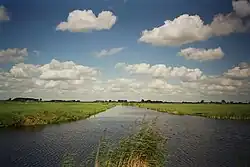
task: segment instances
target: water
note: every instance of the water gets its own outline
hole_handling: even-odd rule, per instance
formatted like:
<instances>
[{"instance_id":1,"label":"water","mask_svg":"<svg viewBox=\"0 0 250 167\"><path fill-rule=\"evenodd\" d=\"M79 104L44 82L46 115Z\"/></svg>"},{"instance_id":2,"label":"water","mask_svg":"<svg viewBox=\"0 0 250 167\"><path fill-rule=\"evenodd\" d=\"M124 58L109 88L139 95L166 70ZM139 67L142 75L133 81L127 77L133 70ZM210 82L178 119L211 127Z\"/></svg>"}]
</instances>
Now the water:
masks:
<instances>
[{"instance_id":1,"label":"water","mask_svg":"<svg viewBox=\"0 0 250 167\"><path fill-rule=\"evenodd\" d=\"M135 122L135 120L143 118L146 113L146 119L152 119L158 116L158 124L166 136L169 138L167 148L169 156L168 167L250 167L250 122L243 121L221 120L205 119L207 118L184 116L176 116L138 108L132 107L124 107L118 106L107 111L85 120L59 125L51 125L34 129L30 128L26 129L0 129L0 164L4 167L29 167L33 166L42 167L55 167L60 166L63 159L66 154L70 154L75 160L78 165L91 166L82 164L95 149L101 136L103 135L103 131L107 128L107 134L110 139L118 140L122 136L128 134L127 127Z\"/></svg>"}]
</instances>

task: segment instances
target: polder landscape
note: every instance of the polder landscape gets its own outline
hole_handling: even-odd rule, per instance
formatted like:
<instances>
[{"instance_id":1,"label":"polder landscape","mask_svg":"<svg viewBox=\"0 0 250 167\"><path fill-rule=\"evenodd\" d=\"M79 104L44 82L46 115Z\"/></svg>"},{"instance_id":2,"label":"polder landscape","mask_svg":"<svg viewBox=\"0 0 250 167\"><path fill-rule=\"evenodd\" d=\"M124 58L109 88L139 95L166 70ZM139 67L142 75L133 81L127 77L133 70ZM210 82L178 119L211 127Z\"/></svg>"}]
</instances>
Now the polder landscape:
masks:
<instances>
[{"instance_id":1,"label":"polder landscape","mask_svg":"<svg viewBox=\"0 0 250 167\"><path fill-rule=\"evenodd\" d=\"M145 167L250 167L250 58L250 4L249 0L144 0L21 0L1 0L0 5L0 167Z\"/></svg>"},{"instance_id":2,"label":"polder landscape","mask_svg":"<svg viewBox=\"0 0 250 167\"><path fill-rule=\"evenodd\" d=\"M237 103L231 102L227 103L223 100L222 102L209 102L205 103L204 101L194 103L190 102L165 102L155 101L150 101L144 102L144 100L137 102L129 102L126 100L120 100L114 101L110 100L106 101L88 102L83 102L76 100L69 101L57 100L53 100L44 102L39 99L27 98L18 98L11 100L1 101L0 127L13 127L32 126L37 125L56 124L85 119L91 116L107 110L118 105L130 106L134 106L171 114L180 115L200 116L215 119L249 120L250 120L250 103Z\"/></svg>"},{"instance_id":3,"label":"polder landscape","mask_svg":"<svg viewBox=\"0 0 250 167\"><path fill-rule=\"evenodd\" d=\"M235 120L248 122L250 118L250 104L246 103L241 103L227 102L223 100L220 102L204 102L204 100L197 102L170 102L143 100L137 102L135 101L120 100L114 101L110 100L104 101L82 102L79 100L58 100L42 101L42 99L26 98L14 98L13 100L9 99L5 101L1 101L1 111L0 122L1 128L11 128L20 129L27 127L35 129L38 127L44 127L48 124L67 125L67 123L87 119L92 116L102 112L104 114L113 108L116 112L120 113L115 108L120 107L120 110L124 110L123 107L128 110L139 108L148 109L152 112L160 112L168 115L185 116L192 116L205 117L207 119ZM88 161L82 159L80 163L73 159L75 157L67 152L61 157L61 166L112 166L116 167L121 165L126 166L140 166L144 167L151 166L166 166L168 161L169 154L167 148L168 140L168 136L159 130L157 123L158 120L157 115L149 120L144 120L148 112L142 111L141 115L145 114L136 125L133 122L128 125L133 127L128 134L119 139L118 143L112 140L107 140L105 130L99 133L102 135L99 137L98 144L87 157Z\"/></svg>"}]
</instances>

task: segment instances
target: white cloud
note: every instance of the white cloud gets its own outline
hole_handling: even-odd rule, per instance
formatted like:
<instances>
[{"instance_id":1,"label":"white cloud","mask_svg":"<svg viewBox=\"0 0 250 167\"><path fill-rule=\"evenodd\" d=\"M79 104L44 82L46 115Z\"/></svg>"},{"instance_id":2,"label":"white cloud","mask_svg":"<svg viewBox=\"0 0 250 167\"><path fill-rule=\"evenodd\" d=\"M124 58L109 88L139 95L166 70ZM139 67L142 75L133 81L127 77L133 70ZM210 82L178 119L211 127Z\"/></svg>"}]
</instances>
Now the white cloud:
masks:
<instances>
[{"instance_id":1,"label":"white cloud","mask_svg":"<svg viewBox=\"0 0 250 167\"><path fill-rule=\"evenodd\" d=\"M241 99L240 94L244 93L242 92L247 92L250 93L249 90L246 91L246 88L249 87L249 83L246 81L235 80L233 79L227 78L223 76L211 76L192 82L182 82L182 86L186 88L186 90L190 91L191 92L195 91L201 95L208 96L206 97L216 96L226 98L232 96L237 100Z\"/></svg>"},{"instance_id":2,"label":"white cloud","mask_svg":"<svg viewBox=\"0 0 250 167\"><path fill-rule=\"evenodd\" d=\"M171 90L175 87L173 85L169 84L165 81L160 79L154 79L156 80L152 80L148 85L149 88L156 89L164 90L165 89L171 89Z\"/></svg>"},{"instance_id":3,"label":"white cloud","mask_svg":"<svg viewBox=\"0 0 250 167\"><path fill-rule=\"evenodd\" d=\"M0 97L2 98L20 96L25 96L40 97L49 99L58 98L68 99L75 98L82 98L83 94L90 93L90 92L95 84L100 73L98 69L91 67L79 65L71 61L61 62L53 59L50 63L42 65L37 65L20 63L15 65L7 72L0 72ZM91 98L91 95L88 95L87 98Z\"/></svg>"},{"instance_id":4,"label":"white cloud","mask_svg":"<svg viewBox=\"0 0 250 167\"><path fill-rule=\"evenodd\" d=\"M183 66L181 67L173 67L171 73L171 77L178 77L183 81L193 81L197 80L201 78L203 73L200 69L196 68L194 69L190 69Z\"/></svg>"},{"instance_id":5,"label":"white cloud","mask_svg":"<svg viewBox=\"0 0 250 167\"><path fill-rule=\"evenodd\" d=\"M220 76L211 76L200 80L199 82L204 84L211 85L227 86L242 86L243 82L242 84L242 81L230 79L231 78L227 78Z\"/></svg>"},{"instance_id":6,"label":"white cloud","mask_svg":"<svg viewBox=\"0 0 250 167\"><path fill-rule=\"evenodd\" d=\"M197 41L201 41L206 40L212 35L212 30L210 26L209 25L205 25L202 19L197 15L191 16L187 14L185 14L176 18L172 21L170 20L166 20L162 26L154 28L151 30L143 30L142 35L139 40L141 42L149 43L154 45L165 46L172 46L185 44L190 43Z\"/></svg>"},{"instance_id":7,"label":"white cloud","mask_svg":"<svg viewBox=\"0 0 250 167\"><path fill-rule=\"evenodd\" d=\"M70 12L66 22L62 22L58 25L56 29L58 30L65 31L67 30L71 32L83 32L95 30L98 31L103 30L107 30L111 29L116 22L117 18L116 17L112 12L108 11L103 11L96 16L95 15L92 11L93 10L82 10L84 11L78 10L77 10Z\"/></svg>"},{"instance_id":8,"label":"white cloud","mask_svg":"<svg viewBox=\"0 0 250 167\"><path fill-rule=\"evenodd\" d=\"M102 57L114 55L124 50L124 48L122 47L118 47L120 48L114 48L106 50L107 49L102 50L99 52L98 52L94 54L98 57Z\"/></svg>"},{"instance_id":9,"label":"white cloud","mask_svg":"<svg viewBox=\"0 0 250 167\"><path fill-rule=\"evenodd\" d=\"M223 74L228 77L237 78L241 79L248 78L250 77L250 64L249 64L245 62L241 63L237 66L233 68L228 70L228 71Z\"/></svg>"},{"instance_id":10,"label":"white cloud","mask_svg":"<svg viewBox=\"0 0 250 167\"><path fill-rule=\"evenodd\" d=\"M10 69L10 73L13 77L18 78L27 78L38 77L41 73L40 69L38 68L40 67L32 64L28 64L20 63L15 65Z\"/></svg>"},{"instance_id":11,"label":"white cloud","mask_svg":"<svg viewBox=\"0 0 250 167\"><path fill-rule=\"evenodd\" d=\"M0 98L3 99L20 96L27 97L33 97L47 99L78 99L82 100L111 99L117 100L118 99L139 100L144 99L175 101L200 101L201 99L208 100L244 100L249 99L250 91L250 83L248 79L242 78L241 79L229 77L224 75L212 76L205 76L201 70L197 69L190 69L186 67L168 67L163 64L152 65L143 63L128 65L124 63L120 63L115 67L124 69L134 75L127 75L109 79L99 75L99 71L95 68L77 64L71 61L61 62L53 59L50 63L37 65L20 63L13 66L9 72L0 71ZM246 63L241 63L238 67L246 69L250 65Z\"/></svg>"},{"instance_id":12,"label":"white cloud","mask_svg":"<svg viewBox=\"0 0 250 167\"><path fill-rule=\"evenodd\" d=\"M7 10L4 6L0 6L0 21L6 21L10 20L9 16L8 15Z\"/></svg>"},{"instance_id":13,"label":"white cloud","mask_svg":"<svg viewBox=\"0 0 250 167\"><path fill-rule=\"evenodd\" d=\"M44 65L39 68L41 71L40 79L49 80L75 80L86 79L90 79L95 76L98 75L99 71L96 69L89 67L75 64L75 63L71 61L61 62L58 61L53 59L49 64Z\"/></svg>"},{"instance_id":14,"label":"white cloud","mask_svg":"<svg viewBox=\"0 0 250 167\"><path fill-rule=\"evenodd\" d=\"M184 14L178 17L173 20L166 20L162 26L154 28L151 30L144 30L141 35L138 41L141 42L147 43L158 46L177 46L185 44L192 43L198 41L204 41L214 36L223 36L228 35L232 33L239 32L245 32L249 28L247 24L243 24L243 21L232 13L226 14L227 15L221 14L215 15L211 24L205 24L201 17L197 15L192 15Z\"/></svg>"},{"instance_id":15,"label":"white cloud","mask_svg":"<svg viewBox=\"0 0 250 167\"><path fill-rule=\"evenodd\" d=\"M199 69L190 69L183 66L181 67L167 67L166 65L160 64L152 65L144 63L138 64L133 64L131 65L123 63L117 63L115 67L117 68L121 68L125 70L131 74L144 75L156 78L177 78L184 81L189 81L196 80L202 77L202 71Z\"/></svg>"},{"instance_id":16,"label":"white cloud","mask_svg":"<svg viewBox=\"0 0 250 167\"><path fill-rule=\"evenodd\" d=\"M224 57L224 53L220 47L213 49L209 49L193 48L189 48L183 49L179 52L179 56L180 55L184 57L189 60L191 60L206 61L211 60L222 59Z\"/></svg>"},{"instance_id":17,"label":"white cloud","mask_svg":"<svg viewBox=\"0 0 250 167\"><path fill-rule=\"evenodd\" d=\"M24 60L24 58L28 56L28 52L27 48L20 49L18 48L11 48L4 50L0 50L0 63L16 62L19 62Z\"/></svg>"},{"instance_id":18,"label":"white cloud","mask_svg":"<svg viewBox=\"0 0 250 167\"><path fill-rule=\"evenodd\" d=\"M99 72L97 69L85 66L75 64L73 61L60 62L54 59L48 64L42 65L38 65L26 64L22 63L14 65L10 70L10 74L17 78L38 78L42 80L74 80L91 79L99 74Z\"/></svg>"},{"instance_id":19,"label":"white cloud","mask_svg":"<svg viewBox=\"0 0 250 167\"><path fill-rule=\"evenodd\" d=\"M247 0L239 0L237 1L233 0L232 2L233 8L237 15L241 17L245 17L250 15L250 2Z\"/></svg>"},{"instance_id":20,"label":"white cloud","mask_svg":"<svg viewBox=\"0 0 250 167\"><path fill-rule=\"evenodd\" d=\"M236 16L232 13L230 13L225 15L223 14L219 14L215 16L210 26L211 26L213 34L213 35L218 36L223 36L228 35L232 33L240 32L244 32L246 31L248 27L247 26L243 24L243 22L240 18Z\"/></svg>"}]
</instances>

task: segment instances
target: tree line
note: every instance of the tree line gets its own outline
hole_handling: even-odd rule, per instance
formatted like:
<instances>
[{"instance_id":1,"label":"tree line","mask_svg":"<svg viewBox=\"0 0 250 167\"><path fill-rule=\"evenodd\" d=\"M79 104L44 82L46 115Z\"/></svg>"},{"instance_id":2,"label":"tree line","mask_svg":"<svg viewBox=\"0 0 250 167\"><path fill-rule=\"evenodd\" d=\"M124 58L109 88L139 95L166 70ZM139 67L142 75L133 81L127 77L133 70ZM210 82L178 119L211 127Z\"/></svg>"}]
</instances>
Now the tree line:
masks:
<instances>
[{"instance_id":1,"label":"tree line","mask_svg":"<svg viewBox=\"0 0 250 167\"><path fill-rule=\"evenodd\" d=\"M113 103L117 102L120 103L161 103L178 104L250 104L250 100L249 102L238 102L222 100L220 101L205 101L203 100L195 102L184 101L178 102L165 101L155 100L145 100L143 99L139 101L132 101L121 99L119 100L96 100L91 102L108 103L106 102ZM31 98L17 97L12 99L10 98L5 101L9 101L24 102L83 102L85 101L75 100L49 100L43 101L42 98Z\"/></svg>"}]
</instances>

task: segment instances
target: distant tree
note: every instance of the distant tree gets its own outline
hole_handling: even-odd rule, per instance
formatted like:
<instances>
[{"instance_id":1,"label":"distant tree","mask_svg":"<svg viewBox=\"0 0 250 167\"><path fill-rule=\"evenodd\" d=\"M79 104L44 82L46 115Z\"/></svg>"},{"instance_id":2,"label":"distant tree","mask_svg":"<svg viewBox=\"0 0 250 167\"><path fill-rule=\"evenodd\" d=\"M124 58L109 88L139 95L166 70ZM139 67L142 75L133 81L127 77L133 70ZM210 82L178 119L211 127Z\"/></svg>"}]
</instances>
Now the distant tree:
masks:
<instances>
[{"instance_id":1,"label":"distant tree","mask_svg":"<svg viewBox=\"0 0 250 167\"><path fill-rule=\"evenodd\" d=\"M42 99L42 98L40 98L39 100L41 103Z\"/></svg>"},{"instance_id":2,"label":"distant tree","mask_svg":"<svg viewBox=\"0 0 250 167\"><path fill-rule=\"evenodd\" d=\"M227 102L224 100L222 100L221 103L224 104Z\"/></svg>"},{"instance_id":3,"label":"distant tree","mask_svg":"<svg viewBox=\"0 0 250 167\"><path fill-rule=\"evenodd\" d=\"M6 101L11 101L13 99L10 98Z\"/></svg>"},{"instance_id":4,"label":"distant tree","mask_svg":"<svg viewBox=\"0 0 250 167\"><path fill-rule=\"evenodd\" d=\"M204 100L201 100L200 103L204 103Z\"/></svg>"},{"instance_id":5,"label":"distant tree","mask_svg":"<svg viewBox=\"0 0 250 167\"><path fill-rule=\"evenodd\" d=\"M144 100L144 99L142 99L141 101L143 104Z\"/></svg>"}]
</instances>

